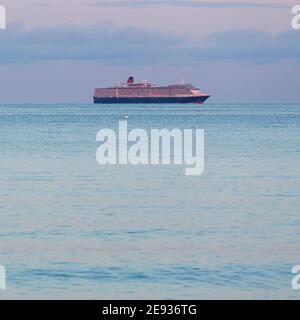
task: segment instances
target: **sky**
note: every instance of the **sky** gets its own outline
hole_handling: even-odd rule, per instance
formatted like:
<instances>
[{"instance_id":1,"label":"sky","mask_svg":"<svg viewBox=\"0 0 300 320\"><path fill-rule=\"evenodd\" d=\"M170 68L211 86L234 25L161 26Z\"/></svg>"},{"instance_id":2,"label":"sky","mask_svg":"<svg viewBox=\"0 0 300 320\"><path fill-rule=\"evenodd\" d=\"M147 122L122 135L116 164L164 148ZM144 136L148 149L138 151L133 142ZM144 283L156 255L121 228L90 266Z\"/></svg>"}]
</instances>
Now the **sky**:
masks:
<instances>
[{"instance_id":1,"label":"sky","mask_svg":"<svg viewBox=\"0 0 300 320\"><path fill-rule=\"evenodd\" d=\"M181 77L185 82L194 84L205 92L212 94L211 102L300 102L300 30L291 29L292 7L297 4L297 0L222 0L212 1L190 0L11 0L0 0L0 4L6 8L7 20L7 30L0 30L0 103L91 103L94 88L114 85L118 80L125 81L131 74L138 80L146 80L159 85L178 83Z\"/></svg>"}]
</instances>

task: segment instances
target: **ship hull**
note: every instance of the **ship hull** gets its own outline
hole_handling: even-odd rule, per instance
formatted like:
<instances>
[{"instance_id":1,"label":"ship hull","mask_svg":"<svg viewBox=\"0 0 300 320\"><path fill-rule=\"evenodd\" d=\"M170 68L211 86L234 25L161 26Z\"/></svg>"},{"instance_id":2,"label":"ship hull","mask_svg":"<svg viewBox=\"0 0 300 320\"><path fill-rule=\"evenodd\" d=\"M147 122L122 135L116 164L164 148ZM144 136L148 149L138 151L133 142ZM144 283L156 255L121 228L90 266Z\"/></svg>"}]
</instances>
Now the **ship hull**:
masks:
<instances>
[{"instance_id":1,"label":"ship hull","mask_svg":"<svg viewBox=\"0 0 300 320\"><path fill-rule=\"evenodd\" d=\"M211 96L207 95L203 95L199 96L195 96L175 97L98 97L94 96L94 103L97 104L178 104L193 103L202 104Z\"/></svg>"}]
</instances>

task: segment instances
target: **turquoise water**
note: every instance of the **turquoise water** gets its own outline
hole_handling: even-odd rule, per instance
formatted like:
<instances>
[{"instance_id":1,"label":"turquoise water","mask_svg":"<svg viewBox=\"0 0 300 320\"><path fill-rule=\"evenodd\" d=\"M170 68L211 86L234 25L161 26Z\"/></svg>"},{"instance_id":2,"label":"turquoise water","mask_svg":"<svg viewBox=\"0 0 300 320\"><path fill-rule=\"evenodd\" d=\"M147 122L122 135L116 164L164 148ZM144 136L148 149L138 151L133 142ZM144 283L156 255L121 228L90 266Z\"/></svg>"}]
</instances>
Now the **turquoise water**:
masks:
<instances>
[{"instance_id":1,"label":"turquoise water","mask_svg":"<svg viewBox=\"0 0 300 320\"><path fill-rule=\"evenodd\" d=\"M0 105L0 264L7 268L7 291L0 290L0 298L57 298L62 299L79 298L104 299L115 298L166 299L251 298L265 299L278 298L300 298L300 292L291 288L291 267L300 263L300 196L300 105L276 104L208 104L201 106L186 105L168 106L21 105ZM205 128L205 170L202 176L184 176L184 166L114 166L100 167L96 161L96 132L105 127L117 129L118 122L125 114L129 115L128 128Z\"/></svg>"}]
</instances>

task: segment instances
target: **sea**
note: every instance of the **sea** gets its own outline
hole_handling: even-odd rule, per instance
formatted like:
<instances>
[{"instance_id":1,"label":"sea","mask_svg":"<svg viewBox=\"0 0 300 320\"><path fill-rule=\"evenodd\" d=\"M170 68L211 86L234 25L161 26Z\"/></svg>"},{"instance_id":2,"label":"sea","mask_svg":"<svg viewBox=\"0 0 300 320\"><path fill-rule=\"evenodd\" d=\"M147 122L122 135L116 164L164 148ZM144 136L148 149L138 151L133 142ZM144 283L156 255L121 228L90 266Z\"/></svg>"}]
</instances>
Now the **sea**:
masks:
<instances>
[{"instance_id":1,"label":"sea","mask_svg":"<svg viewBox=\"0 0 300 320\"><path fill-rule=\"evenodd\" d=\"M208 104L201 105L59 105L0 105L0 265L5 266L6 290L0 290L0 299L300 299L300 291L292 287L292 268L300 263L300 104ZM96 133L103 128L111 128L117 132L119 121L128 116L128 129L141 128L147 130L154 128L205 129L205 163L202 175L185 176L185 165L114 165L100 166L95 159L99 144L96 140Z\"/></svg>"}]
</instances>

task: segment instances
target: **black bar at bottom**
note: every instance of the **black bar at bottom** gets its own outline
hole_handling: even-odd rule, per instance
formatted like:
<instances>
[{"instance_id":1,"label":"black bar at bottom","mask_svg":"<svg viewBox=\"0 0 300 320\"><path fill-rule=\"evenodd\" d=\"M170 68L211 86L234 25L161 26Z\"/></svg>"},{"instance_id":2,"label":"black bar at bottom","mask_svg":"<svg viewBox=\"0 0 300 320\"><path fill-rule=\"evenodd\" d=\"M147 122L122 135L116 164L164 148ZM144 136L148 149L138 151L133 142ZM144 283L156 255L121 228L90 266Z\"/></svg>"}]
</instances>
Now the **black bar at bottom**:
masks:
<instances>
[{"instance_id":1,"label":"black bar at bottom","mask_svg":"<svg viewBox=\"0 0 300 320\"><path fill-rule=\"evenodd\" d=\"M1 319L12 319L15 317L22 319L44 319L45 317L55 319L60 319L64 316L67 319L82 319L86 320L101 319L170 319L179 319L183 317L186 319L205 319L213 317L218 317L222 318L228 316L242 319L246 316L256 318L264 314L269 316L274 313L278 316L287 316L288 312L294 311L298 312L300 304L296 301L194 301L190 300L172 301L165 300L133 301L69 301L1 301L0 304Z\"/></svg>"}]
</instances>

